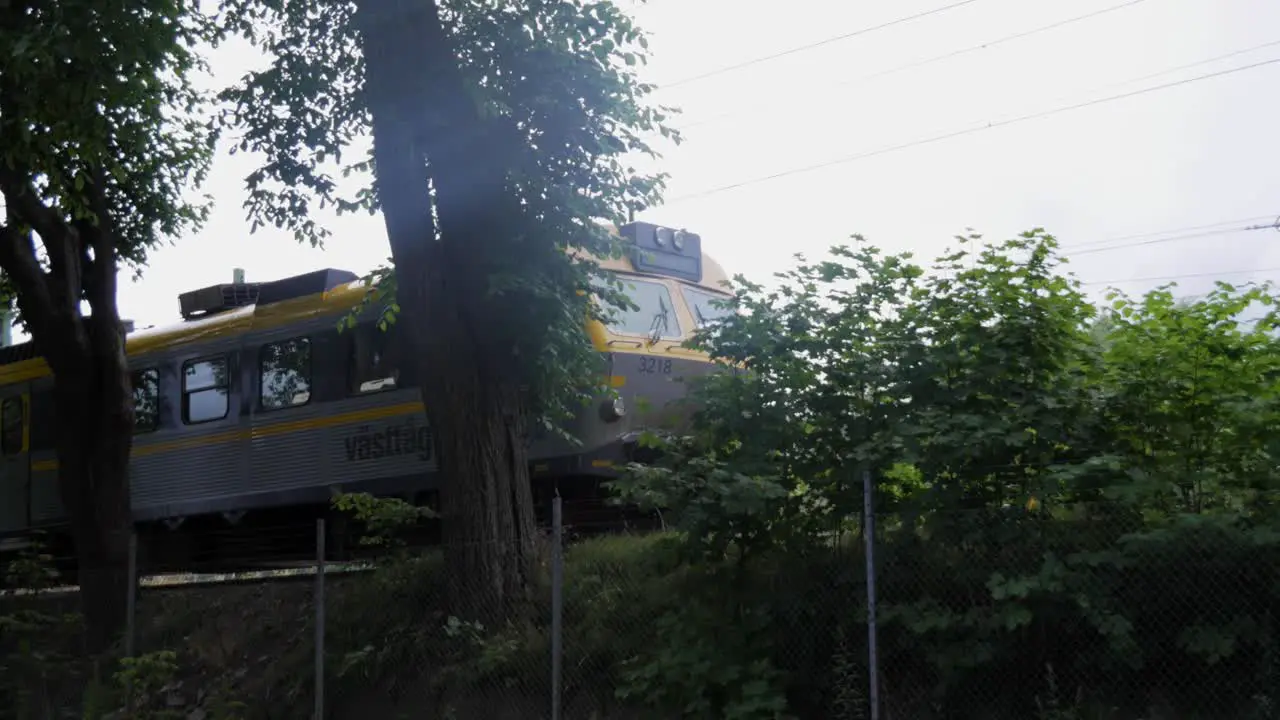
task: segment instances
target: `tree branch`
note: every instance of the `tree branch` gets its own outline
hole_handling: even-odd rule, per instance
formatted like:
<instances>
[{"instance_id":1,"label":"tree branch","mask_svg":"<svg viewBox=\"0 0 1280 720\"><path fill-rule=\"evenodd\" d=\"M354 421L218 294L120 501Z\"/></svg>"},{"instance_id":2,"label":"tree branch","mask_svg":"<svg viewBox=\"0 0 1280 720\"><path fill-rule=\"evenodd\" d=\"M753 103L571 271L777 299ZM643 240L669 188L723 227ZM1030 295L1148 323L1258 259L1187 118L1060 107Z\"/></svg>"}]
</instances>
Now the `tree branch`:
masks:
<instances>
[{"instance_id":1,"label":"tree branch","mask_svg":"<svg viewBox=\"0 0 1280 720\"><path fill-rule=\"evenodd\" d=\"M43 203L33 185L18 172L0 166L0 189L3 193L12 219L16 219L19 225L30 226L40 236L50 260L50 271L47 275L41 270L40 274L48 283L46 298L61 305L77 306L80 296L80 264L75 242L75 230L53 209ZM34 262L34 250L31 257Z\"/></svg>"},{"instance_id":2,"label":"tree branch","mask_svg":"<svg viewBox=\"0 0 1280 720\"><path fill-rule=\"evenodd\" d=\"M12 217L16 218L33 228L43 239L59 237L70 231L69 227L57 212L42 202L34 186L18 172L0 166L0 188L3 192Z\"/></svg>"},{"instance_id":3,"label":"tree branch","mask_svg":"<svg viewBox=\"0 0 1280 720\"><path fill-rule=\"evenodd\" d=\"M22 231L10 209L7 223L0 227L0 265L17 290L17 303L24 319L31 327L33 336L45 333L51 324L47 311L50 306L50 295L45 275L35 255L35 247L30 233Z\"/></svg>"},{"instance_id":4,"label":"tree branch","mask_svg":"<svg viewBox=\"0 0 1280 720\"><path fill-rule=\"evenodd\" d=\"M91 209L97 221L96 226L86 228L87 235L82 235L82 239L93 254L92 262L84 268L84 287L86 297L92 309L92 318L107 322L114 328L118 320L118 310L116 302L117 286L116 230L106 193L106 174L101 165L96 165L91 172L91 178L85 185Z\"/></svg>"}]
</instances>

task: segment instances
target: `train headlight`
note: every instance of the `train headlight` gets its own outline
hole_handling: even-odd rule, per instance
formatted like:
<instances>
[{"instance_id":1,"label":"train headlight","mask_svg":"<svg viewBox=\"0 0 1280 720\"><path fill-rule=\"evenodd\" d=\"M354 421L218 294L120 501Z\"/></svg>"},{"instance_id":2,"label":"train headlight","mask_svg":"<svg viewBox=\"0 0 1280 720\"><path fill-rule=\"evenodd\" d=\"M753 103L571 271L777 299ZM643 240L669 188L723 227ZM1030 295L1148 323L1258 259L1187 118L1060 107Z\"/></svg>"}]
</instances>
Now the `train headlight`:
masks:
<instances>
[{"instance_id":1,"label":"train headlight","mask_svg":"<svg viewBox=\"0 0 1280 720\"><path fill-rule=\"evenodd\" d=\"M655 233L655 243L660 247L665 247L672 238L673 231L668 228L658 228Z\"/></svg>"},{"instance_id":2,"label":"train headlight","mask_svg":"<svg viewBox=\"0 0 1280 720\"><path fill-rule=\"evenodd\" d=\"M685 237L686 233L683 231L676 231L673 236L672 244L675 250L682 251L685 245Z\"/></svg>"},{"instance_id":3,"label":"train headlight","mask_svg":"<svg viewBox=\"0 0 1280 720\"><path fill-rule=\"evenodd\" d=\"M606 422L616 422L625 416L625 406L622 398L618 397L610 400L606 400L600 407L600 414L602 419Z\"/></svg>"}]
</instances>

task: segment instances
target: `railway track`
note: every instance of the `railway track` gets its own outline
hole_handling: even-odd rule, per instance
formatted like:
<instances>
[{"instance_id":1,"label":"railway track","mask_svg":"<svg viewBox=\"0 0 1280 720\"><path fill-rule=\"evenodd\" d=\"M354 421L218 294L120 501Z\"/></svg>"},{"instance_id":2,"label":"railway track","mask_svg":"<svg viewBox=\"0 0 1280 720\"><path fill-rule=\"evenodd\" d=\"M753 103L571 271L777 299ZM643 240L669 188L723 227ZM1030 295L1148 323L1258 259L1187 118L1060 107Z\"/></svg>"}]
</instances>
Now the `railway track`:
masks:
<instances>
[{"instance_id":1,"label":"railway track","mask_svg":"<svg viewBox=\"0 0 1280 720\"><path fill-rule=\"evenodd\" d=\"M313 581L317 570L314 564L306 565L291 563L280 563L252 570L207 572L176 572L145 576L138 580L139 591L173 591L255 584L280 584ZM63 596L78 593L80 588L76 585L59 585L35 590L28 588L14 588L0 589L0 598L38 596ZM349 576L366 574L376 570L376 562L327 563L324 570L326 576Z\"/></svg>"}]
</instances>

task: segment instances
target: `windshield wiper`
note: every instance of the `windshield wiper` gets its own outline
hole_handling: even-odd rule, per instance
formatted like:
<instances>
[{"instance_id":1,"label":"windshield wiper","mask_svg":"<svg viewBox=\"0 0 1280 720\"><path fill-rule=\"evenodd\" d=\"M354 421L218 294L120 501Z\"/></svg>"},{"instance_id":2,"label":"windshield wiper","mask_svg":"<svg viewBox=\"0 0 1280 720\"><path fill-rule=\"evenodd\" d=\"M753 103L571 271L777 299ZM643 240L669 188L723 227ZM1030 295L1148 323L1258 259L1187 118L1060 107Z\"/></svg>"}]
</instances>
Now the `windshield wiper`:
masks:
<instances>
[{"instance_id":1,"label":"windshield wiper","mask_svg":"<svg viewBox=\"0 0 1280 720\"><path fill-rule=\"evenodd\" d=\"M693 303L693 307L696 321L701 328L705 328L709 325L709 321L704 316L699 305Z\"/></svg>"},{"instance_id":2,"label":"windshield wiper","mask_svg":"<svg viewBox=\"0 0 1280 720\"><path fill-rule=\"evenodd\" d=\"M651 344L658 342L661 338L669 329L669 320L668 322L669 311L662 298L659 298L659 310L653 317L651 322L649 339Z\"/></svg>"}]
</instances>

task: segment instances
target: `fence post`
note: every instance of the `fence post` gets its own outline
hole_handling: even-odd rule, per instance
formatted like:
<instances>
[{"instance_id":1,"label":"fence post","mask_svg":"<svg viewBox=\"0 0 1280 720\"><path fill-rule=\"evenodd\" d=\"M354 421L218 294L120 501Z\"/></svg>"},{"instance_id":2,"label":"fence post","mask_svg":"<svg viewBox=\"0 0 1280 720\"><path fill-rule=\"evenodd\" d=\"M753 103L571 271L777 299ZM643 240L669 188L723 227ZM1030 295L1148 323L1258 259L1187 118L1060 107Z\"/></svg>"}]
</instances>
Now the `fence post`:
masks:
<instances>
[{"instance_id":1,"label":"fence post","mask_svg":"<svg viewBox=\"0 0 1280 720\"><path fill-rule=\"evenodd\" d=\"M126 619L125 656L131 658L135 657L136 647L136 606L138 582L138 550L136 530L131 527L128 546L127 572Z\"/></svg>"},{"instance_id":2,"label":"fence post","mask_svg":"<svg viewBox=\"0 0 1280 720\"><path fill-rule=\"evenodd\" d=\"M557 493L552 502L551 623L551 720L561 720L562 650L563 578L563 536L562 499Z\"/></svg>"},{"instance_id":3,"label":"fence post","mask_svg":"<svg viewBox=\"0 0 1280 720\"><path fill-rule=\"evenodd\" d=\"M875 543L875 521L872 473L868 470L863 470L864 498L864 539L867 593L868 668L869 684L869 716L871 720L879 720L879 694L877 632L877 597L874 547Z\"/></svg>"},{"instance_id":4,"label":"fence post","mask_svg":"<svg viewBox=\"0 0 1280 720\"><path fill-rule=\"evenodd\" d=\"M138 568L137 557L138 553L136 529L131 524L129 534L127 565L126 618L125 633L125 658L136 658L136 605L138 582ZM126 681L126 712L132 714L134 710L134 689L131 675Z\"/></svg>"},{"instance_id":5,"label":"fence post","mask_svg":"<svg viewBox=\"0 0 1280 720\"><path fill-rule=\"evenodd\" d=\"M313 720L324 720L325 626L325 569L326 541L325 519L319 518L316 522L316 568L314 593L315 613L315 662L314 716Z\"/></svg>"}]
</instances>

